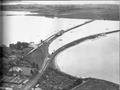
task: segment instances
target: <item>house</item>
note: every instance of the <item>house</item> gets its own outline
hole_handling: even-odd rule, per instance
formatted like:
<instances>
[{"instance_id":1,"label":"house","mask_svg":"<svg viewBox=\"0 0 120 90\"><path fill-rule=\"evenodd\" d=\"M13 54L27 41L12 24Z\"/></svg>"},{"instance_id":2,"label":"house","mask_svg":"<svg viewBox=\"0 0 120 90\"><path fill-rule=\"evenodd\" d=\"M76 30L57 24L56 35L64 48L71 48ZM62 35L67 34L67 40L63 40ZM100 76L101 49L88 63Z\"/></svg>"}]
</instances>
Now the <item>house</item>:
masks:
<instances>
[{"instance_id":1,"label":"house","mask_svg":"<svg viewBox=\"0 0 120 90\"><path fill-rule=\"evenodd\" d=\"M37 72L36 68L28 67L18 66L14 66L10 68L9 71L10 72L14 72L14 74L19 75L31 76Z\"/></svg>"}]
</instances>

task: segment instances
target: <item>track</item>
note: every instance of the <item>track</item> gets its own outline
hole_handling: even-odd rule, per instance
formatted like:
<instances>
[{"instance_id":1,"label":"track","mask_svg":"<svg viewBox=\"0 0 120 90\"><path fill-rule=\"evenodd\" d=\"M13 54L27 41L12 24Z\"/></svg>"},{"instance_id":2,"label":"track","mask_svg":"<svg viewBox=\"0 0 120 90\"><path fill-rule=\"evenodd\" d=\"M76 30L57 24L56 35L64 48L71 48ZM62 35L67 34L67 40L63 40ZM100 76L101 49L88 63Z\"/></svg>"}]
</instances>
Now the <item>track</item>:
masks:
<instances>
[{"instance_id":1,"label":"track","mask_svg":"<svg viewBox=\"0 0 120 90\"><path fill-rule=\"evenodd\" d=\"M116 31L105 32L93 35L92 35L85 37L79 39L69 43L65 45L58 49L52 54L51 55L47 54L44 60L42 67L39 71L37 75L33 77L29 82L28 80L28 84L27 82L25 86L24 86L20 89L18 90L29 90L34 87L37 83L41 76L41 74L42 76L44 72L51 61L53 61L56 56L61 52L65 50L70 47L74 46L85 41L98 38L102 36L103 36L114 33L120 32L120 30L114 30ZM54 37L55 40L57 37ZM51 43L53 39L51 40L50 38L51 42L50 40Z\"/></svg>"}]
</instances>

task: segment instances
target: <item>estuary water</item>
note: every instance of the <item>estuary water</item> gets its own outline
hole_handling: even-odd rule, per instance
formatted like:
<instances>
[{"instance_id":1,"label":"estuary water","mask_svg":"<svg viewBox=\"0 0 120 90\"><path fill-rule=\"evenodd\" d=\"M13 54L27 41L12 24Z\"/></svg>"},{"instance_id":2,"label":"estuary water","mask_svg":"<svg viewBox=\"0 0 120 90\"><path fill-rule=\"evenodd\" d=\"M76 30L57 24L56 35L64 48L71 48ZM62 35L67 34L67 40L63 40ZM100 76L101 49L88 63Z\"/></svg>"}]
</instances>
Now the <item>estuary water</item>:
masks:
<instances>
[{"instance_id":1,"label":"estuary water","mask_svg":"<svg viewBox=\"0 0 120 90\"><path fill-rule=\"evenodd\" d=\"M56 60L56 64L59 66L60 70L71 75L79 77L90 77L102 79L110 81L117 83L119 83L119 32L115 34L107 35L107 36L97 39L84 42L68 49L59 54L55 59ZM16 43L17 41L28 42L32 42L39 43L41 39L43 40L52 34L61 30L65 30L76 25L81 24L89 20L85 19L76 19L50 18L38 16L24 16L30 12L15 12L9 11L9 15L7 12L7 15L3 16L4 28L4 44L8 45L11 43ZM119 28L119 22L117 21L101 20L97 20L88 24L73 30L65 34L59 38L54 41L50 46L49 51L51 53L60 47L70 42L75 40L86 36L103 32L107 31L118 30Z\"/></svg>"}]
</instances>

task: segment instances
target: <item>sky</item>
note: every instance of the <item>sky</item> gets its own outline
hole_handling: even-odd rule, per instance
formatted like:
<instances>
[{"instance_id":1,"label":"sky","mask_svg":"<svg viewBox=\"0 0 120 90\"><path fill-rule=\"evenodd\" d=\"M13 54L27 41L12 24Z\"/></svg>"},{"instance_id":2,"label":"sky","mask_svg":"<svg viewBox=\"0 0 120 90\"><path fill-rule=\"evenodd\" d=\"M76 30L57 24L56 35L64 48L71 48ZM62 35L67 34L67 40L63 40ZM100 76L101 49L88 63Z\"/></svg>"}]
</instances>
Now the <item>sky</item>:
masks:
<instances>
[{"instance_id":1,"label":"sky","mask_svg":"<svg viewBox=\"0 0 120 90\"><path fill-rule=\"evenodd\" d=\"M107 1L103 0L105 1L74 1L70 0L72 1L46 1L48 2L44 1L17 1L6 3L2 3L5 4L13 5L18 4L45 4L43 5L48 4L46 5L51 4L49 5L54 4L58 4L58 5L62 4L66 5L64 4L120 4L120 1L115 0L117 1L113 0Z\"/></svg>"},{"instance_id":2,"label":"sky","mask_svg":"<svg viewBox=\"0 0 120 90\"><path fill-rule=\"evenodd\" d=\"M115 33L117 34L112 34L102 38L89 41L82 43L71 48L66 50L58 55L55 60L61 71L68 73L74 76L81 77L93 77L103 79L114 82L118 83L119 73L119 33ZM38 43L42 38L43 40L56 32L60 31L61 30L67 30L67 29L79 24L83 23L89 20L81 19L73 19L53 18L40 17L30 16L25 16L21 14L25 12L20 13L18 16L5 16L3 17L4 21L3 20L4 30L4 44L8 45L11 43L16 43L17 41L28 42L33 42ZM117 21L101 20L97 20L88 24L73 30L65 34L53 42L50 46L49 50L50 54L53 51L66 44L77 39L90 35L95 34L106 31L118 30L119 28L119 22ZM18 12L13 12L16 13Z\"/></svg>"}]
</instances>

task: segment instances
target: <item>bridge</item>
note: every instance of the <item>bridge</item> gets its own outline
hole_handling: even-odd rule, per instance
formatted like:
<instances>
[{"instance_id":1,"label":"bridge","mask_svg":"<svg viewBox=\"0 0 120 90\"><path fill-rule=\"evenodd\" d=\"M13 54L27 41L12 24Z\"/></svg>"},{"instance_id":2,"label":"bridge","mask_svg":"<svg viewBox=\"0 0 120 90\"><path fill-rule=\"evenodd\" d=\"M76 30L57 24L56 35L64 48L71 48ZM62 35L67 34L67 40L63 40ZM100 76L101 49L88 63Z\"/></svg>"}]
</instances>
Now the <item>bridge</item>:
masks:
<instances>
[{"instance_id":1,"label":"bridge","mask_svg":"<svg viewBox=\"0 0 120 90\"><path fill-rule=\"evenodd\" d=\"M61 47L54 52L55 53L49 54L48 51L49 45L56 39L65 33L73 29L86 24L91 22L95 20L92 20L88 21L80 25L78 25L65 31L63 31L63 30L53 35L46 39L41 43L40 42L39 47L35 49L34 49L29 52L28 53L25 57L28 55L32 54L33 53L37 50L42 50L38 48L40 48L45 48L43 49L44 53L43 52L44 56L43 61L42 60L41 67L40 66L39 70L38 74L31 79L31 80L26 83L26 85L25 85L19 90L29 90L35 86L40 78L43 74L48 66L49 66L53 67L54 63L54 58L61 52L65 50L70 47L74 46L85 41L101 37L105 36L109 34L116 33L120 32L120 30L116 30L107 32L99 33L97 34L84 37L69 43Z\"/></svg>"}]
</instances>

